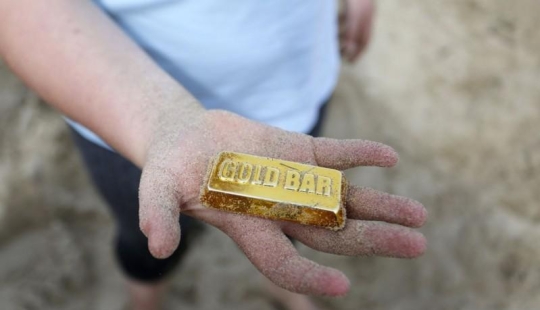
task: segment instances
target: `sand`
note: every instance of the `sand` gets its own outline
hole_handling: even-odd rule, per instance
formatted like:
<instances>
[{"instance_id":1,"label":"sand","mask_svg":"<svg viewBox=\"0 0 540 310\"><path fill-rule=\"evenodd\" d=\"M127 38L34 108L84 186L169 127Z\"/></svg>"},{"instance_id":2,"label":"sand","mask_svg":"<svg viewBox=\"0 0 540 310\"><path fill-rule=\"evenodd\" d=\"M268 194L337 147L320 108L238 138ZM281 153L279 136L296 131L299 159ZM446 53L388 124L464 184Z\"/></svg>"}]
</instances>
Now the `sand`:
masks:
<instances>
[{"instance_id":1,"label":"sand","mask_svg":"<svg viewBox=\"0 0 540 310\"><path fill-rule=\"evenodd\" d=\"M540 235L540 138L538 134L540 119L540 43L538 13L540 2L533 0L504 1L500 0L417 1L409 3L380 0L373 44L360 63L345 67L329 112L325 133L328 137L361 138L383 142L394 147L401 157L396 168L364 168L348 172L349 180L356 184L411 197L421 202L428 208L431 217L423 229L429 243L426 254L418 260L337 257L300 247L302 253L318 262L341 270L351 278L351 294L341 299L316 299L319 303L333 309L540 309L540 247L538 243ZM0 303L2 309L122 309L125 299L121 279L111 256L112 223L101 201L90 186L63 122L3 67L0 71L0 281ZM272 302L259 285L258 273L230 240L216 229L208 228L173 279L169 305L183 309L274 309Z\"/></svg>"}]
</instances>

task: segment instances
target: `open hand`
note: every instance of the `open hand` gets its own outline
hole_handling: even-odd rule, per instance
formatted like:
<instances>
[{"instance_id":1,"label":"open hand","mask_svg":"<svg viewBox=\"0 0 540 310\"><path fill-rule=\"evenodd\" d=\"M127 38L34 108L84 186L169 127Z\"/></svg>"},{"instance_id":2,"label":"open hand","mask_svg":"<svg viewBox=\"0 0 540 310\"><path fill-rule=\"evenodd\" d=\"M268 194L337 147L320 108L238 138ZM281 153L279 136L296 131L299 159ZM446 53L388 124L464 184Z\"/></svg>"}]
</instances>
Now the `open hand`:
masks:
<instances>
[{"instance_id":1,"label":"open hand","mask_svg":"<svg viewBox=\"0 0 540 310\"><path fill-rule=\"evenodd\" d=\"M384 144L361 140L339 140L324 138L314 138L307 135L289 132L255 122L225 111L214 110L194 115L189 123L176 128L172 121L162 131L158 130L150 146L140 185L140 227L147 237L151 253L158 258L167 257L173 253L180 241L179 217L182 212L218 228L234 240L259 271L279 286L298 293L337 296L346 294L349 289L349 281L340 271L320 265L300 256L285 234L290 236L316 250L340 255L361 256L383 256L409 258L421 255L425 248L425 239L421 234L407 227L420 227L426 219L426 211L421 204L409 199L351 185L346 202L348 220L344 229L336 232L320 228L229 213L203 207L199 201L199 192L211 158L221 151L232 151L293 161L343 170L358 166L372 166L389 167L395 165L398 159L394 150Z\"/></svg>"}]
</instances>

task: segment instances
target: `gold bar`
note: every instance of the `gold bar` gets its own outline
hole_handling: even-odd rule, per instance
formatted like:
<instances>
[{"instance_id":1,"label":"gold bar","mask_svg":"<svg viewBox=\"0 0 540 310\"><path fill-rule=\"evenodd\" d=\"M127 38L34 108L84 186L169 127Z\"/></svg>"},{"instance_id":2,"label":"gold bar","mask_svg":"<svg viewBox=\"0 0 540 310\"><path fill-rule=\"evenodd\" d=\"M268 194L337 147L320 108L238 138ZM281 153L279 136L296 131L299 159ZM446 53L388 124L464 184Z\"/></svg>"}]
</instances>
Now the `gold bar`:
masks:
<instances>
[{"instance_id":1,"label":"gold bar","mask_svg":"<svg viewBox=\"0 0 540 310\"><path fill-rule=\"evenodd\" d=\"M240 214L245 214L277 220L283 220L295 222L306 225L319 226L334 230L342 229L345 224L346 215L343 203L346 192L346 182L341 171L287 161L232 152L220 152L212 162L201 192L200 201L207 207Z\"/></svg>"}]
</instances>

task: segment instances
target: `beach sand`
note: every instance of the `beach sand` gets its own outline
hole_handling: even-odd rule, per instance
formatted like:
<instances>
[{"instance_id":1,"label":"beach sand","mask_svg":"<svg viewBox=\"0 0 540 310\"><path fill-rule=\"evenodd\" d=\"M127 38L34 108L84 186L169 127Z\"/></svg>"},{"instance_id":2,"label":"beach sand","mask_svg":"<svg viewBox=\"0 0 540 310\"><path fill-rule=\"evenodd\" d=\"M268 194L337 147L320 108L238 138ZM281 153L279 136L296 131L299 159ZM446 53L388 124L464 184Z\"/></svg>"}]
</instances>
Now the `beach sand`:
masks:
<instances>
[{"instance_id":1,"label":"beach sand","mask_svg":"<svg viewBox=\"0 0 540 310\"><path fill-rule=\"evenodd\" d=\"M373 43L365 56L358 64L344 66L342 76L329 110L324 134L331 137L372 139L394 146L401 156L399 166L390 169L364 168L347 172L352 183L411 197L424 203L430 212L429 221L422 230L428 239L428 250L422 258L414 260L339 257L299 248L307 257L342 270L352 279L352 290L348 296L340 299L316 298L317 303L330 309L416 310L423 309L540 309L540 299L540 37L539 2L535 0L502 1L498 0L417 1L413 2L380 0ZM122 279L112 257L113 224L103 203L91 186L62 119L30 92L4 67L0 67L0 309L123 310L126 300ZM261 277L230 239L209 226L171 279L172 290L166 303L173 309L277 309L260 285Z\"/></svg>"}]
</instances>

